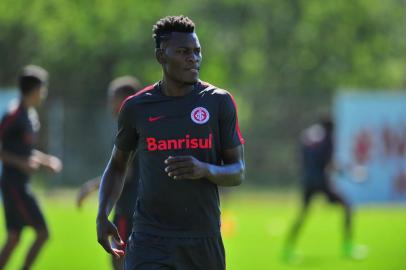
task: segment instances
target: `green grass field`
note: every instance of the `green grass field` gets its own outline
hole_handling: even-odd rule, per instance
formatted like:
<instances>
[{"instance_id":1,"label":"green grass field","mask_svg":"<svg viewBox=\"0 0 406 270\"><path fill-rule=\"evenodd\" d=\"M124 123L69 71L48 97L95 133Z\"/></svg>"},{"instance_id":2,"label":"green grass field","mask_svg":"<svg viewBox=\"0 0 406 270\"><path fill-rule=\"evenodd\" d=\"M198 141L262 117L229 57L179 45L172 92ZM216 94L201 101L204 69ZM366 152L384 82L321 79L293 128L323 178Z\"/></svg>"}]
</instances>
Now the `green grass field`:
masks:
<instances>
[{"instance_id":1,"label":"green grass field","mask_svg":"<svg viewBox=\"0 0 406 270\"><path fill-rule=\"evenodd\" d=\"M367 246L369 251L367 258L359 261L344 259L341 254L342 210L336 207L326 204L323 198L318 198L313 204L313 208L303 229L297 247L302 259L294 264L286 264L281 261L281 249L287 231L297 210L299 198L293 193L239 191L232 194L223 205L225 230L224 237L227 255L227 270L304 269L333 269L398 270L406 269L406 206L370 206L357 209L355 217L355 236L356 242ZM81 211L74 208L74 193L70 191L42 192L39 198L47 218L51 232L51 238L33 269L42 270L54 269L56 270L73 269L77 270L110 269L109 257L97 244L95 230L96 196L92 197ZM19 269L25 252L33 236L32 231L28 230L24 234L21 243L6 269ZM1 244L6 236L3 228L0 234ZM4 227L3 216L0 217L0 226Z\"/></svg>"}]
</instances>

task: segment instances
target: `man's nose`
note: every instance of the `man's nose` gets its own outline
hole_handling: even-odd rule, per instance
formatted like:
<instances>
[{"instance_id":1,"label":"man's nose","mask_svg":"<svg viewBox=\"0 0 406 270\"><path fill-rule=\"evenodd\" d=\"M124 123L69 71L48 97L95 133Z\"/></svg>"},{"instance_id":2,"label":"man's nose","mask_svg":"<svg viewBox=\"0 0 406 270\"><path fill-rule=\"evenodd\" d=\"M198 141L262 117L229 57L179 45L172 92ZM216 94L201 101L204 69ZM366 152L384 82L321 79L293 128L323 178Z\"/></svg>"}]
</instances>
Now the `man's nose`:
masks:
<instances>
[{"instance_id":1,"label":"man's nose","mask_svg":"<svg viewBox=\"0 0 406 270\"><path fill-rule=\"evenodd\" d=\"M191 62L196 63L200 62L201 58L200 54L192 53L192 55L187 59Z\"/></svg>"}]
</instances>

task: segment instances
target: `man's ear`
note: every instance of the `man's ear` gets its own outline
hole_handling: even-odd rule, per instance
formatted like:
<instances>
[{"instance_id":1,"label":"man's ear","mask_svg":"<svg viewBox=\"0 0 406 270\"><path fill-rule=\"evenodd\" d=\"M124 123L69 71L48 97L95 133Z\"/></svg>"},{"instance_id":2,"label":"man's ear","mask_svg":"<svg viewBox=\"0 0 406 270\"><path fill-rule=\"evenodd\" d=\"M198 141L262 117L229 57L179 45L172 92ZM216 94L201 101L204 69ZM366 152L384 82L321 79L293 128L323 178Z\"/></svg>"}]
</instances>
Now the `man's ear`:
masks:
<instances>
[{"instance_id":1,"label":"man's ear","mask_svg":"<svg viewBox=\"0 0 406 270\"><path fill-rule=\"evenodd\" d=\"M166 62L166 55L164 49L160 48L156 48L158 49L155 49L155 54L157 61L161 64L165 64Z\"/></svg>"}]
</instances>

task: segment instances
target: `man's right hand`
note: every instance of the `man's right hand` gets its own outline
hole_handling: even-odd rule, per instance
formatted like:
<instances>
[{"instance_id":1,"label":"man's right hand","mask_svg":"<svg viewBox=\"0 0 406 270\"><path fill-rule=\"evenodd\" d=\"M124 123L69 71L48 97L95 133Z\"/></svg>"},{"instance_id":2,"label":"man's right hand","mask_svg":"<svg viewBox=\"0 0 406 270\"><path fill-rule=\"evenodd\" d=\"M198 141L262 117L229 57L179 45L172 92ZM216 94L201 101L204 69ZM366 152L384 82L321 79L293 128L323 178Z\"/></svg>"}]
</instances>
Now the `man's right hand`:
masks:
<instances>
[{"instance_id":1,"label":"man's right hand","mask_svg":"<svg viewBox=\"0 0 406 270\"><path fill-rule=\"evenodd\" d=\"M52 172L54 173L58 173L62 170L63 166L61 160L58 158L54 156L48 156L47 162L43 165L47 168Z\"/></svg>"},{"instance_id":2,"label":"man's right hand","mask_svg":"<svg viewBox=\"0 0 406 270\"><path fill-rule=\"evenodd\" d=\"M114 224L109 221L107 217L103 216L105 217L98 216L96 221L97 223L97 238L99 243L106 251L107 252L118 258L124 257L125 253L123 249L117 249L112 247L109 238L111 237L113 241L117 242L117 246L124 247L124 243L120 237L117 229Z\"/></svg>"},{"instance_id":3,"label":"man's right hand","mask_svg":"<svg viewBox=\"0 0 406 270\"><path fill-rule=\"evenodd\" d=\"M36 171L40 168L40 162L34 157L30 157L26 160L21 160L21 161L19 165L20 169L29 174L31 174Z\"/></svg>"}]
</instances>

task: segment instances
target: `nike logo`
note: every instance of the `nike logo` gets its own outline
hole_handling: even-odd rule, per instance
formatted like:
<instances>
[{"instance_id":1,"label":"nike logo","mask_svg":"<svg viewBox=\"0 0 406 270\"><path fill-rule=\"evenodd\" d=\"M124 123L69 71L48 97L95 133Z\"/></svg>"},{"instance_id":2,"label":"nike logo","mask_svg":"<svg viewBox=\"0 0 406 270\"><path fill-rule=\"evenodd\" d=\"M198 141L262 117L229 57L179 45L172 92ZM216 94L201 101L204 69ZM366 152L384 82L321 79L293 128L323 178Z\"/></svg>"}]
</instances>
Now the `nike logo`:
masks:
<instances>
[{"instance_id":1,"label":"nike logo","mask_svg":"<svg viewBox=\"0 0 406 270\"><path fill-rule=\"evenodd\" d=\"M149 117L148 120L150 122L154 122L165 117L166 116L157 116L155 117Z\"/></svg>"}]
</instances>

